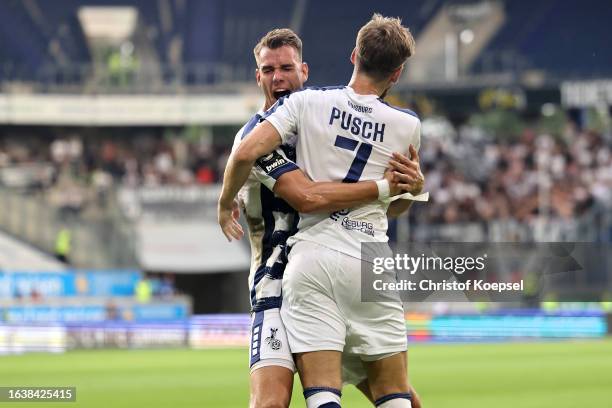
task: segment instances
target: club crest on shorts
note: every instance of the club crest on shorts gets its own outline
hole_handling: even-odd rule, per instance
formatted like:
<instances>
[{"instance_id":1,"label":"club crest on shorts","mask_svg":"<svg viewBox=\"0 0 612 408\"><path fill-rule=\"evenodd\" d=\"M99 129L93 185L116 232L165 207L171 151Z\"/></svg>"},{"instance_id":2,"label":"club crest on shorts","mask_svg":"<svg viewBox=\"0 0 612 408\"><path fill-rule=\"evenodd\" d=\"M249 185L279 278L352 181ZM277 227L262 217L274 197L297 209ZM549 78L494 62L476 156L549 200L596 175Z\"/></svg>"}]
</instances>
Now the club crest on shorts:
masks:
<instances>
[{"instance_id":1,"label":"club crest on shorts","mask_svg":"<svg viewBox=\"0 0 612 408\"><path fill-rule=\"evenodd\" d=\"M282 342L278 339L276 338L276 334L278 330L278 328L270 328L270 336L265 339L266 343L270 346L272 350L279 350L282 346Z\"/></svg>"}]
</instances>

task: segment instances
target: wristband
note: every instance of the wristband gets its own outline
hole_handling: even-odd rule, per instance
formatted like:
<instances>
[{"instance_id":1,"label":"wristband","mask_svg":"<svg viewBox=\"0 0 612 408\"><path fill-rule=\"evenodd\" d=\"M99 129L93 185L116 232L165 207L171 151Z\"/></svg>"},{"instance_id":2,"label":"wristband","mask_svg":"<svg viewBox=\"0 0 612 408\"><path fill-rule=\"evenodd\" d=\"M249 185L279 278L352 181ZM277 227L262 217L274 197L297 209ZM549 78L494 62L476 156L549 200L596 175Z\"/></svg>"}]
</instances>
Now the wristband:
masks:
<instances>
[{"instance_id":1,"label":"wristband","mask_svg":"<svg viewBox=\"0 0 612 408\"><path fill-rule=\"evenodd\" d=\"M378 200L382 201L387 200L389 199L390 195L390 185L388 180L386 179L382 179L375 182L378 188Z\"/></svg>"}]
</instances>

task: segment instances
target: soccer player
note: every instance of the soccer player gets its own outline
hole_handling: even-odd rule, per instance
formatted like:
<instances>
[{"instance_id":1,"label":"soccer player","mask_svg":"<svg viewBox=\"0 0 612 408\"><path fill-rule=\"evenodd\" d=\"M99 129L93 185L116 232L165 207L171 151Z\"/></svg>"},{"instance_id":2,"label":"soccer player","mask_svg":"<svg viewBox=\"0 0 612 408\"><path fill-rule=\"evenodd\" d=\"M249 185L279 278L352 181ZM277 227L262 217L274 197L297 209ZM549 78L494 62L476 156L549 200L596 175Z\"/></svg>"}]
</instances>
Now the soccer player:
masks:
<instances>
[{"instance_id":1,"label":"soccer player","mask_svg":"<svg viewBox=\"0 0 612 408\"><path fill-rule=\"evenodd\" d=\"M282 286L283 292L282 318L285 324L291 349L295 356L308 407L340 407L341 369L342 351L359 355L367 371L370 390L376 406L387 408L411 407L406 365L406 333L401 303L385 302L364 303L360 301L360 246L363 241L387 242L387 206L381 202L372 202L342 211L342 217L325 214L301 214L298 233L291 239L293 245ZM420 144L420 121L412 112L389 106L381 99L401 75L405 61L414 53L414 40L400 20L374 15L371 21L360 29L351 59L355 67L349 86L300 91L280 99L262 124L242 143L228 163L223 189L219 202L220 209L232 202L239 188L246 180L256 159L271 152L282 143L296 144L298 164L314 181L342 181L377 180L382 176L393 151L404 151L410 146L413 182L404 188L413 193L419 193L421 176L416 150Z\"/></svg>"},{"instance_id":2,"label":"soccer player","mask_svg":"<svg viewBox=\"0 0 612 408\"><path fill-rule=\"evenodd\" d=\"M341 365L342 351L359 355L367 373L371 393L376 406L387 408L411 408L411 398L407 376L406 333L401 302L360 302L361 242L387 242L387 204L377 201L343 210L341 217L327 214L301 214L297 234L291 238L292 249L282 286L283 294L282 315L286 328L291 349L295 356L308 408L339 407L342 381ZM413 112L390 106L381 99L400 77L405 62L414 52L414 38L398 19L376 15L359 30L351 59L355 69L348 86L305 90L280 99L267 115L265 119L239 147L228 163L219 207L229 204L247 178L256 159L270 153L282 143L297 145L297 165L313 180L356 182L360 180L377 180L382 176L394 151L406 151L409 145L411 157L415 157L420 143L420 121ZM422 178L417 161L413 161L414 183L404 188L415 194L421 191L415 180Z\"/></svg>"},{"instance_id":3,"label":"soccer player","mask_svg":"<svg viewBox=\"0 0 612 408\"><path fill-rule=\"evenodd\" d=\"M285 266L284 249L287 238L295 232L298 219L296 209L303 213L318 211L333 211L377 199L379 195L379 185L386 189L386 182L364 182L355 184L337 183L315 183L305 176L293 162L295 153L291 146L286 145L257 161L244 188L240 192L237 202L232 201L220 216L232 221L240 204L248 222L252 254L252 263L249 278L253 322L251 336L250 360L251 370L251 407L287 407L290 401L295 367L279 312L281 300L281 280ZM286 28L268 32L253 49L257 63L256 79L265 96L265 106L236 135L234 151L255 126L268 108L273 105L280 96L301 88L308 75L308 68L301 58L302 44L296 34ZM229 239L238 238L243 234L240 225L230 222L231 229L223 231ZM387 179L391 181L391 192L400 192L392 174L388 172ZM400 171L395 177L404 181L409 179ZM410 161L400 154L399 160L405 162ZM362 388L367 390L367 384L362 384Z\"/></svg>"}]
</instances>

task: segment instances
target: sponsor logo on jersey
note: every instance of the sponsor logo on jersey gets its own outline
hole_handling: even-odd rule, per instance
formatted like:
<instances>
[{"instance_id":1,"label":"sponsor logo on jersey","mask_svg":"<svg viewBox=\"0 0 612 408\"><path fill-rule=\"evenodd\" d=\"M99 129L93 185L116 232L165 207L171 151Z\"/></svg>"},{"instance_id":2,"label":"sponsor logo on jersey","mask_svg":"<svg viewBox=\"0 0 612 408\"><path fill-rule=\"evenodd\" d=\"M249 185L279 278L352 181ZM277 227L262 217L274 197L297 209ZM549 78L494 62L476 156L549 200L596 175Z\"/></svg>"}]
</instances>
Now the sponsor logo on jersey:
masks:
<instances>
[{"instance_id":1,"label":"sponsor logo on jersey","mask_svg":"<svg viewBox=\"0 0 612 408\"><path fill-rule=\"evenodd\" d=\"M267 172L270 172L275 169L285 164L286 164L286 160L279 158L270 164L265 166Z\"/></svg>"},{"instance_id":2,"label":"sponsor logo on jersey","mask_svg":"<svg viewBox=\"0 0 612 408\"><path fill-rule=\"evenodd\" d=\"M258 159L257 163L267 174L278 168L288 163L286 159L279 153L276 151L265 156Z\"/></svg>"},{"instance_id":3,"label":"sponsor logo on jersey","mask_svg":"<svg viewBox=\"0 0 612 408\"><path fill-rule=\"evenodd\" d=\"M338 221L338 220L340 217L348 215L350 211L349 209L343 209L338 211L337 211L330 214L330 218L334 221Z\"/></svg>"},{"instance_id":4,"label":"sponsor logo on jersey","mask_svg":"<svg viewBox=\"0 0 612 408\"><path fill-rule=\"evenodd\" d=\"M350 107L358 112L363 113L372 113L373 110L372 107L368 107L354 104L349 99L348 104Z\"/></svg>"},{"instance_id":5,"label":"sponsor logo on jersey","mask_svg":"<svg viewBox=\"0 0 612 408\"><path fill-rule=\"evenodd\" d=\"M343 209L330 214L329 218L336 222L341 219L341 223L342 227L348 230L352 230L361 232L374 237L374 227L373 223L365 221L357 220L347 217L350 211L349 209Z\"/></svg>"},{"instance_id":6,"label":"sponsor logo on jersey","mask_svg":"<svg viewBox=\"0 0 612 408\"><path fill-rule=\"evenodd\" d=\"M281 349L282 345L282 341L276 338L276 334L278 330L278 328L270 328L270 336L265 339L266 343L270 346L272 350L277 350Z\"/></svg>"},{"instance_id":7,"label":"sponsor logo on jersey","mask_svg":"<svg viewBox=\"0 0 612 408\"><path fill-rule=\"evenodd\" d=\"M345 229L349 230L353 230L361 232L374 237L374 230L373 223L368 222L364 221L351 219L348 217L343 217L341 224Z\"/></svg>"}]
</instances>

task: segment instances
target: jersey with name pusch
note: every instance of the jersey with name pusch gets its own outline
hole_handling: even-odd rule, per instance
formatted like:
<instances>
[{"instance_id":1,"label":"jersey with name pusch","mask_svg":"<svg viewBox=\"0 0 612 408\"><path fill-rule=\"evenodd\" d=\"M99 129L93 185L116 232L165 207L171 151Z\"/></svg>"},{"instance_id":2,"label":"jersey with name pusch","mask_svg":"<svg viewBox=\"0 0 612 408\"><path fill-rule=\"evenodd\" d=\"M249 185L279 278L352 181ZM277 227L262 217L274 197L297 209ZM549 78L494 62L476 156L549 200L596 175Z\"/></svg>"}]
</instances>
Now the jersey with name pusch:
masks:
<instances>
[{"instance_id":1,"label":"jersey with name pusch","mask_svg":"<svg viewBox=\"0 0 612 408\"><path fill-rule=\"evenodd\" d=\"M411 111L390 106L376 95L359 95L350 87L308 88L283 98L264 116L279 132L283 142L296 147L297 164L313 181L340 181L350 183L367 180L378 180L382 178L394 151L407 154L411 144L418 150L420 143L420 119ZM388 205L379 201L370 203L328 214L301 214L297 233L288 243L300 240L311 241L361 259L361 242L388 242L386 212Z\"/></svg>"}]
</instances>

